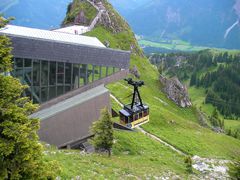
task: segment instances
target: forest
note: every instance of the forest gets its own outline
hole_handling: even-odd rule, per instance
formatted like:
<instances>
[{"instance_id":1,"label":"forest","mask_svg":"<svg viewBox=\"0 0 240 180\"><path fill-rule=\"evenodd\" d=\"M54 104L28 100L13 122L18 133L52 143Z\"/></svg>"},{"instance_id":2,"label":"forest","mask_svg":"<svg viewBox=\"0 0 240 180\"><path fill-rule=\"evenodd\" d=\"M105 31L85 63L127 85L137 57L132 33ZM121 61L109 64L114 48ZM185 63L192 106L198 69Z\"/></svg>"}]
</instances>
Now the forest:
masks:
<instances>
[{"instance_id":1,"label":"forest","mask_svg":"<svg viewBox=\"0 0 240 180\"><path fill-rule=\"evenodd\" d=\"M226 118L236 119L240 117L240 53L234 53L210 50L203 50L203 51L188 53L182 52L178 53L160 54L154 54L149 57L150 63L157 65L159 70L166 75L170 77L176 76L182 81L189 84L189 86L203 87L206 91L205 103L209 103L215 106L222 115Z\"/></svg>"}]
</instances>

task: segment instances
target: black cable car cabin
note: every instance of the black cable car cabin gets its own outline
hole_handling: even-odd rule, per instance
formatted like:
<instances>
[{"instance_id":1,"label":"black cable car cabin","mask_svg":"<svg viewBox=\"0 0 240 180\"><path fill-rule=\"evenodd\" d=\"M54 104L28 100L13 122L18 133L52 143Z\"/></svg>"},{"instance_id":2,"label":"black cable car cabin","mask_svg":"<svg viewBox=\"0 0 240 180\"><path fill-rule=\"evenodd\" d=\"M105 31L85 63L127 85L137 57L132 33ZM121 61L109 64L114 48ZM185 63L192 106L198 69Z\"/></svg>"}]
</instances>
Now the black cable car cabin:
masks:
<instances>
[{"instance_id":1,"label":"black cable car cabin","mask_svg":"<svg viewBox=\"0 0 240 180\"><path fill-rule=\"evenodd\" d=\"M128 83L134 87L134 91L133 95L132 102L131 104L126 105L125 104L123 109L119 111L120 117L120 123L130 128L135 128L135 127L143 124L148 122L149 120L149 107L146 105L142 103L142 98L141 100L140 94L138 90L138 87L140 87L145 84L144 83L143 81L133 81L130 77L129 79L125 79ZM136 102L135 99L136 95L138 96L139 102Z\"/></svg>"}]
</instances>

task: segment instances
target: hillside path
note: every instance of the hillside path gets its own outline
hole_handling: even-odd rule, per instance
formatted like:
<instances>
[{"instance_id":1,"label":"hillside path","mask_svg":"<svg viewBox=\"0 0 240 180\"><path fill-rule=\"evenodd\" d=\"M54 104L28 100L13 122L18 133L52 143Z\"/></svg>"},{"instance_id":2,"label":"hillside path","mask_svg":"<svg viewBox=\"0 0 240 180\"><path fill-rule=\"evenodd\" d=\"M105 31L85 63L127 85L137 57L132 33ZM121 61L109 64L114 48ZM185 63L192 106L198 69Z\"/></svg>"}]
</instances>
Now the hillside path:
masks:
<instances>
[{"instance_id":1,"label":"hillside path","mask_svg":"<svg viewBox=\"0 0 240 180\"><path fill-rule=\"evenodd\" d=\"M171 149L181 155L186 156L188 155L186 154L180 150L169 144L165 141L154 135L145 131L144 129L139 126L140 127L136 127L136 129L137 129L144 134L152 139L157 141Z\"/></svg>"},{"instance_id":2,"label":"hillside path","mask_svg":"<svg viewBox=\"0 0 240 180\"><path fill-rule=\"evenodd\" d=\"M169 148L181 155L186 156L188 155L186 154L180 150L171 145L165 141L161 139L153 134L147 132L142 128L139 126L135 129L138 129L139 131L147 136L152 139L159 142ZM110 97L122 107L123 107L123 105L114 95L110 94Z\"/></svg>"},{"instance_id":3,"label":"hillside path","mask_svg":"<svg viewBox=\"0 0 240 180\"><path fill-rule=\"evenodd\" d=\"M193 163L192 167L196 170L200 172L200 174L196 177L197 176L193 176L193 179L221 179L226 180L230 179L230 177L228 173L228 164L232 161L228 160L214 159L206 158L202 158L196 155L192 157ZM146 131L143 128L139 127L135 128L139 130L139 131L147 136L152 139L159 142L160 143L169 148L180 155L185 156L189 155L180 150L176 148L170 144L158 137ZM114 95L110 94L110 97L122 107L123 107L123 105Z\"/></svg>"},{"instance_id":4,"label":"hillside path","mask_svg":"<svg viewBox=\"0 0 240 180\"><path fill-rule=\"evenodd\" d=\"M97 5L93 2L89 0L86 1L88 2L94 7L97 9L98 13L91 23L89 27L88 25L88 31L87 32L91 31L93 28L94 30L94 28L98 21L101 17L103 12L106 10L104 6L102 4L99 6Z\"/></svg>"}]
</instances>

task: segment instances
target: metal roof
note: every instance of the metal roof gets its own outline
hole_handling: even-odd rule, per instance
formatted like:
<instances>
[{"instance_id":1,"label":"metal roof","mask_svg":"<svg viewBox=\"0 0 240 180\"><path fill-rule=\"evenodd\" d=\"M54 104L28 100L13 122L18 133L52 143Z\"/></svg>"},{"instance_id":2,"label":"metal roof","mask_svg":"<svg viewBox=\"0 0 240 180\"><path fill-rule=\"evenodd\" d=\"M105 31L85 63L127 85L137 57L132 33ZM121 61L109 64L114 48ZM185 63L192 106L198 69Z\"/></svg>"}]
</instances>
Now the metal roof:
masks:
<instances>
[{"instance_id":1,"label":"metal roof","mask_svg":"<svg viewBox=\"0 0 240 180\"><path fill-rule=\"evenodd\" d=\"M12 52L13 56L19 58L25 58L43 60L58 62L65 62L79 64L90 64L100 66L106 66L119 68L124 69L128 69L130 60L130 52L126 51L116 50L112 49L85 45L79 45L60 42L47 40L29 38L27 37L18 37L10 35L6 35L11 39L13 49Z\"/></svg>"},{"instance_id":2,"label":"metal roof","mask_svg":"<svg viewBox=\"0 0 240 180\"><path fill-rule=\"evenodd\" d=\"M90 37L79 35L69 34L65 33L39 29L24 27L12 25L7 25L7 26L1 29L0 30L0 34L10 35L12 36L21 37L25 37L35 39L49 40L57 42L67 43L81 45L85 45L99 47L105 47L98 39L94 37Z\"/></svg>"},{"instance_id":3,"label":"metal roof","mask_svg":"<svg viewBox=\"0 0 240 180\"><path fill-rule=\"evenodd\" d=\"M131 115L129 112L124 109L120 110L119 112L125 116L127 116L127 117Z\"/></svg>"},{"instance_id":4,"label":"metal roof","mask_svg":"<svg viewBox=\"0 0 240 180\"><path fill-rule=\"evenodd\" d=\"M101 85L99 86L94 88L80 94L65 100L58 103L46 109L41 110L29 116L32 118L38 118L41 120L47 119L54 116L55 115L66 110L76 106L85 102L98 96L108 92L108 90L103 86L105 85Z\"/></svg>"},{"instance_id":5,"label":"metal roof","mask_svg":"<svg viewBox=\"0 0 240 180\"><path fill-rule=\"evenodd\" d=\"M72 25L74 26L70 26L66 27L53 30L53 31L58 32L66 33L70 34L79 35L85 33L89 31L89 27L88 26L84 26Z\"/></svg>"}]
</instances>

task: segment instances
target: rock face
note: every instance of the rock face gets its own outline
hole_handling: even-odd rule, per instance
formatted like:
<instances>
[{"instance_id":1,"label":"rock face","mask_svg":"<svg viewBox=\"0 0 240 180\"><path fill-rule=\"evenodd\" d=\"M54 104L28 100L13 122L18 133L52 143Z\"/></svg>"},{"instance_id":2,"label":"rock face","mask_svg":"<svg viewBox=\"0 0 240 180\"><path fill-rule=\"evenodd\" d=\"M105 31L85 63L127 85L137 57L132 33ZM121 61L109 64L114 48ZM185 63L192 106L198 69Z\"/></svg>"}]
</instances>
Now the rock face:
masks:
<instances>
[{"instance_id":1,"label":"rock face","mask_svg":"<svg viewBox=\"0 0 240 180\"><path fill-rule=\"evenodd\" d=\"M118 33L123 31L122 27L120 26L122 25L119 25L116 15L112 12L111 12L105 7L107 4L108 3L104 0L97 0L99 1L95 1L95 4L98 8L101 13L101 15L99 19L99 24L100 24L109 29L114 33Z\"/></svg>"},{"instance_id":2,"label":"rock face","mask_svg":"<svg viewBox=\"0 0 240 180\"><path fill-rule=\"evenodd\" d=\"M196 155L192 157L193 164L192 167L196 170L200 172L197 179L221 179L225 180L230 179L230 177L228 173L229 167L228 169L228 164L232 162L228 160L214 159L202 158ZM195 179L197 178L192 178Z\"/></svg>"},{"instance_id":3,"label":"rock face","mask_svg":"<svg viewBox=\"0 0 240 180\"><path fill-rule=\"evenodd\" d=\"M140 72L138 70L136 65L133 65L135 66L128 71L135 76L135 77L139 79L140 77Z\"/></svg>"},{"instance_id":4,"label":"rock face","mask_svg":"<svg viewBox=\"0 0 240 180\"><path fill-rule=\"evenodd\" d=\"M160 80L164 87L164 93L165 91L169 99L173 100L176 104L183 108L192 106L192 104L189 98L187 90L187 87L180 82L177 77L175 77L168 79L166 77L160 76Z\"/></svg>"},{"instance_id":5,"label":"rock face","mask_svg":"<svg viewBox=\"0 0 240 180\"><path fill-rule=\"evenodd\" d=\"M86 24L87 22L85 15L83 11L80 11L78 15L75 17L74 24Z\"/></svg>"}]
</instances>

